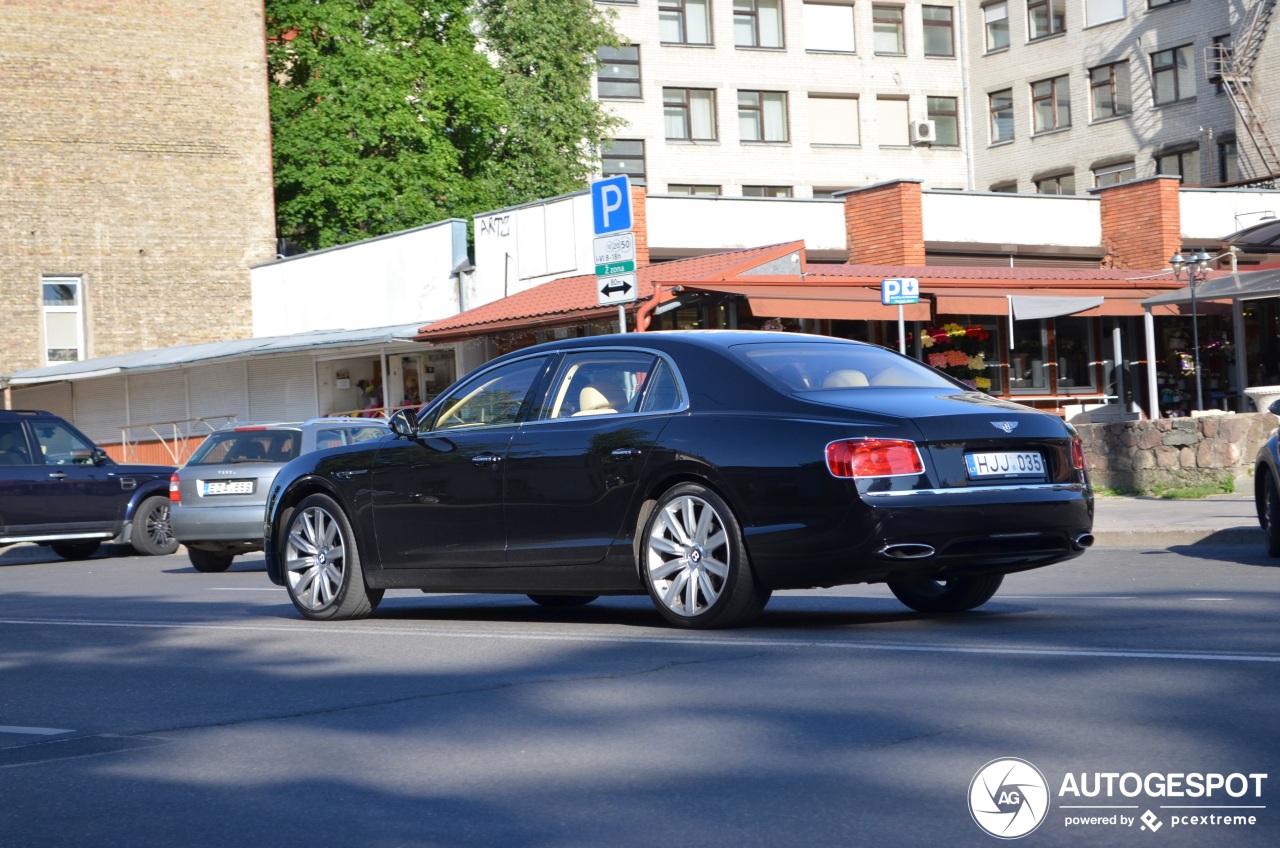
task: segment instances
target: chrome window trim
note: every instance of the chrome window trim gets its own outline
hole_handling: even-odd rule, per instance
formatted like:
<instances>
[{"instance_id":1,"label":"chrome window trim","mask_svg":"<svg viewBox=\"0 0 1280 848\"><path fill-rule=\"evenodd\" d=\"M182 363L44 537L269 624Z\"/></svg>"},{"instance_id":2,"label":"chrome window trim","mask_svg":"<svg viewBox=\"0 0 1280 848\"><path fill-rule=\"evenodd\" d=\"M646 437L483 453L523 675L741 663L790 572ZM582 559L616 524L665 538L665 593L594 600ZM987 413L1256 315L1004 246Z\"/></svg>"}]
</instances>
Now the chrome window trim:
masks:
<instances>
[{"instance_id":1,"label":"chrome window trim","mask_svg":"<svg viewBox=\"0 0 1280 848\"><path fill-rule=\"evenodd\" d=\"M1032 490L1057 491L1070 491L1084 494L1087 487L1079 483L1036 483L1036 484L960 487L956 488L867 492L859 494L863 499L888 498L923 495L923 496L949 496L972 495L979 493L1004 492L1018 492Z\"/></svg>"}]
</instances>

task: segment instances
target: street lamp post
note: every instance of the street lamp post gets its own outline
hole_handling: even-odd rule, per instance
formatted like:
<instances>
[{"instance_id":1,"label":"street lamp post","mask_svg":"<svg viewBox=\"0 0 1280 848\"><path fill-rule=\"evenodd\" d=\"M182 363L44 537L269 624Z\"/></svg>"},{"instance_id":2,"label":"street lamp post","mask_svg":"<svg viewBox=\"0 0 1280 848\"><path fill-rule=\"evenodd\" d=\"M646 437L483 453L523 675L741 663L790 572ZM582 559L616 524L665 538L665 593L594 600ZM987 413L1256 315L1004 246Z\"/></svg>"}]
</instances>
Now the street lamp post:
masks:
<instances>
[{"instance_id":1,"label":"street lamp post","mask_svg":"<svg viewBox=\"0 0 1280 848\"><path fill-rule=\"evenodd\" d=\"M1180 251L1174 254L1169 260L1176 280L1180 281L1186 279L1190 287L1192 322L1193 367L1196 395L1196 411L1204 411L1203 403L1200 358L1200 349L1198 335L1197 284L1206 280L1209 269L1209 265L1213 258L1204 251L1200 251L1188 257L1183 257Z\"/></svg>"}]
</instances>

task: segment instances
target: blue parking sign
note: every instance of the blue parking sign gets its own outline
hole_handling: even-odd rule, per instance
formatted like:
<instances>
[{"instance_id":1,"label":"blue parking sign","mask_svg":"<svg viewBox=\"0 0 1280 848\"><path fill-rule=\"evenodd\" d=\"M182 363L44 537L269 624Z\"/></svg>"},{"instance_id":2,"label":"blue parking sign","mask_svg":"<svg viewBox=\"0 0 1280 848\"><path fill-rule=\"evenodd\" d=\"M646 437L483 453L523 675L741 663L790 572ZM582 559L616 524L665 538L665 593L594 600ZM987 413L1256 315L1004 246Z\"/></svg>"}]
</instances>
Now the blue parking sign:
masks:
<instances>
[{"instance_id":1,"label":"blue parking sign","mask_svg":"<svg viewBox=\"0 0 1280 848\"><path fill-rule=\"evenodd\" d=\"M591 193L594 234L598 236L616 232L628 231L632 229L632 210L629 178L626 174L591 182Z\"/></svg>"}]
</instances>

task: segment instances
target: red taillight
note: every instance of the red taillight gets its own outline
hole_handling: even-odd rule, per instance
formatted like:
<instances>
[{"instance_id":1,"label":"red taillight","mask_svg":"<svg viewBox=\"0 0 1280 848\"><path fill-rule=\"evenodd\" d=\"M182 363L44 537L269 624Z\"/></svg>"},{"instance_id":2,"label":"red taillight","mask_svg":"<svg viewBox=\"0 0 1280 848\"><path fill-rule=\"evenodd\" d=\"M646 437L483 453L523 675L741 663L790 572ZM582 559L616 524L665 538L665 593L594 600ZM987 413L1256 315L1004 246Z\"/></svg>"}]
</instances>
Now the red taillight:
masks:
<instances>
[{"instance_id":1,"label":"red taillight","mask_svg":"<svg viewBox=\"0 0 1280 848\"><path fill-rule=\"evenodd\" d=\"M833 442L826 447L826 460L829 471L833 476L852 478L898 476L924 473L923 464L914 442L908 440L886 439L853 439Z\"/></svg>"},{"instance_id":2,"label":"red taillight","mask_svg":"<svg viewBox=\"0 0 1280 848\"><path fill-rule=\"evenodd\" d=\"M1075 470L1085 470L1086 464L1084 449L1082 440L1077 437L1072 439L1071 444L1071 457L1072 465Z\"/></svg>"},{"instance_id":3,"label":"red taillight","mask_svg":"<svg viewBox=\"0 0 1280 848\"><path fill-rule=\"evenodd\" d=\"M177 473L175 473L170 477L169 488L169 500L173 502L180 502L179 478Z\"/></svg>"}]
</instances>

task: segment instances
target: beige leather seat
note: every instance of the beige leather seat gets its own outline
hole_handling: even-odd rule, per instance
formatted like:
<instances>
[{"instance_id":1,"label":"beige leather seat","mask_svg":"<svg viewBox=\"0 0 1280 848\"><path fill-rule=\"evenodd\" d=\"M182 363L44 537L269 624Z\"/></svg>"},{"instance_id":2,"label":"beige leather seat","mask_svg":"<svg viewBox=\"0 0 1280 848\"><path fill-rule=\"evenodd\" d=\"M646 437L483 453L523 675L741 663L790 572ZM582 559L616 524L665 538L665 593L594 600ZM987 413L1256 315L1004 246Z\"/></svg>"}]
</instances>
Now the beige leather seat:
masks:
<instances>
[{"instance_id":1,"label":"beige leather seat","mask_svg":"<svg viewBox=\"0 0 1280 848\"><path fill-rule=\"evenodd\" d=\"M844 369L831 372L823 380L823 388L850 387L860 387L869 385L869 381L863 372L852 369Z\"/></svg>"},{"instance_id":2,"label":"beige leather seat","mask_svg":"<svg viewBox=\"0 0 1280 848\"><path fill-rule=\"evenodd\" d=\"M593 415L617 413L619 407L625 406L625 399L620 396L616 388L603 384L591 384L584 387L579 394L579 410L572 415L575 417Z\"/></svg>"}]
</instances>

